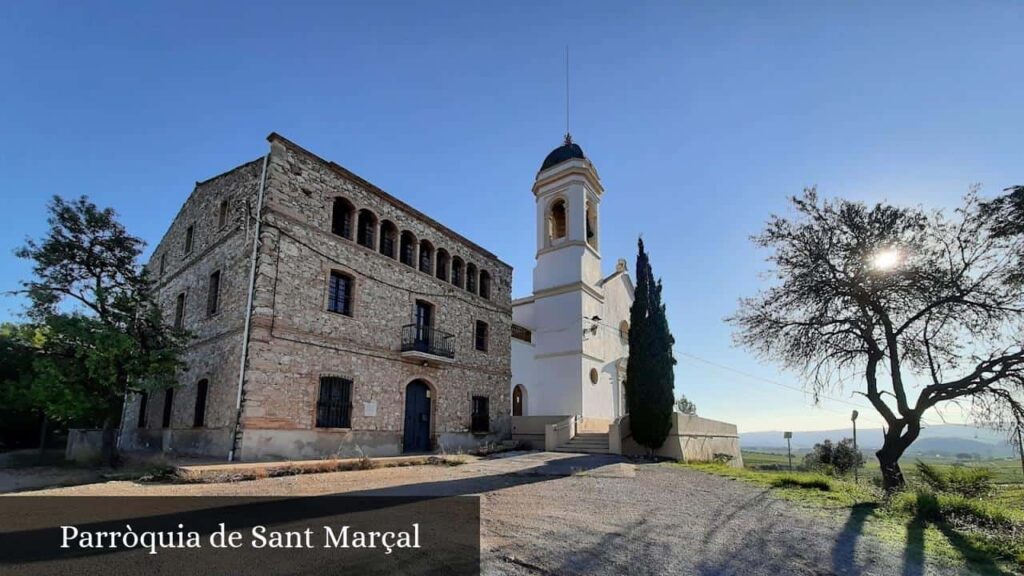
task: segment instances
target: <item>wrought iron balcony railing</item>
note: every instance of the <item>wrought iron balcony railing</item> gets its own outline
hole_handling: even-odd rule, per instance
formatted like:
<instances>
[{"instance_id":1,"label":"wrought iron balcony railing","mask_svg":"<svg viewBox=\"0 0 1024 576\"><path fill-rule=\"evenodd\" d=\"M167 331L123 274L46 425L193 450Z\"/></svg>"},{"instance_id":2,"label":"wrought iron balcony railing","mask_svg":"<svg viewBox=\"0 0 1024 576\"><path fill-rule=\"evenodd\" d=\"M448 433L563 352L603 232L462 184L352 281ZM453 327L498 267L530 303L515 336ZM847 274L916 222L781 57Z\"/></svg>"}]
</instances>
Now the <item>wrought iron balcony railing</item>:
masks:
<instances>
[{"instance_id":1,"label":"wrought iron balcony railing","mask_svg":"<svg viewBox=\"0 0 1024 576\"><path fill-rule=\"evenodd\" d=\"M426 326L415 324L402 326L401 352L418 352L448 358L454 358L454 335Z\"/></svg>"}]
</instances>

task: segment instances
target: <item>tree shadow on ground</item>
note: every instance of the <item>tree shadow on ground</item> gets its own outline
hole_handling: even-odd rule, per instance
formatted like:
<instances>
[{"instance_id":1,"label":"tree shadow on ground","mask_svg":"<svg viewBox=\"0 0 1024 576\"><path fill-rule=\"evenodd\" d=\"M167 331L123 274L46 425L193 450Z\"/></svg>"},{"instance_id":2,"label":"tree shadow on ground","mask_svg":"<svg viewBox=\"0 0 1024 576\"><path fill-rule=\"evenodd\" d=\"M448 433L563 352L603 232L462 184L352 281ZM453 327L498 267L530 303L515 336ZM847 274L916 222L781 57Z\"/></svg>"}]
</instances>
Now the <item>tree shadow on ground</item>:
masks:
<instances>
[{"instance_id":1,"label":"tree shadow on ground","mask_svg":"<svg viewBox=\"0 0 1024 576\"><path fill-rule=\"evenodd\" d=\"M997 575L1012 574L999 566L991 556L985 553L947 524L925 516L921 511L925 503L919 502L914 516L906 522L906 537L902 557L901 576L923 576L926 572L926 560L925 541L927 528L931 526L939 530L957 551L971 573ZM832 568L834 572L842 574L860 574L864 572L864 568L857 565L856 556L857 543L864 530L865 523L878 512L879 504L866 503L854 506L832 550Z\"/></svg>"}]
</instances>

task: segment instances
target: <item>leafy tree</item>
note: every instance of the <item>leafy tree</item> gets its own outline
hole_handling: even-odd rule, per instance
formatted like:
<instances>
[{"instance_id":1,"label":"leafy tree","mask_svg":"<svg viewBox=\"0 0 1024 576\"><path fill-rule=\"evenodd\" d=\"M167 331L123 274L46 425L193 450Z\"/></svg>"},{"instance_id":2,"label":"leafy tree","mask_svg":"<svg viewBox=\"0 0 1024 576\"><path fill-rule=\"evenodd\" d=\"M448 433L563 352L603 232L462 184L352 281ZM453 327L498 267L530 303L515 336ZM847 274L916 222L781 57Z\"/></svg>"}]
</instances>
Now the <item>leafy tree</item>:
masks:
<instances>
[{"instance_id":1,"label":"leafy tree","mask_svg":"<svg viewBox=\"0 0 1024 576\"><path fill-rule=\"evenodd\" d=\"M838 474L847 474L855 468L863 468L864 461L863 454L854 448L853 439L848 438L841 440L838 444L834 444L828 438L821 443L815 444L811 451L804 457L804 466L810 469L825 469Z\"/></svg>"},{"instance_id":2,"label":"leafy tree","mask_svg":"<svg viewBox=\"0 0 1024 576\"><path fill-rule=\"evenodd\" d=\"M662 445L672 426L674 371L675 360L672 354L674 339L669 331L665 309L662 299L662 286L660 281L656 281L642 239L638 239L637 276L634 302L630 310L629 354L625 387L632 434L638 443L653 451Z\"/></svg>"},{"instance_id":3,"label":"leafy tree","mask_svg":"<svg viewBox=\"0 0 1024 576\"><path fill-rule=\"evenodd\" d=\"M1020 416L1024 411L1014 396L1024 390L1024 353L1021 325L1024 320L1024 291L1012 281L1024 236L1008 237L993 233L989 213L981 209L973 189L951 219L938 212L878 204L872 207L846 200L822 201L813 188L793 199L794 217L773 216L755 242L770 251L775 283L752 298L743 299L731 321L738 329L736 340L766 358L802 373L815 394L860 380L860 390L885 421L883 446L877 451L886 490L900 489L906 484L898 460L919 436L924 413L945 403L958 401L981 417L992 415L992 406L1005 406ZM913 386L921 389L915 402L909 395Z\"/></svg>"},{"instance_id":4,"label":"leafy tree","mask_svg":"<svg viewBox=\"0 0 1024 576\"><path fill-rule=\"evenodd\" d=\"M675 402L675 410L680 413L690 415L696 415L696 406L693 402L689 401L685 394L681 394L679 398Z\"/></svg>"},{"instance_id":5,"label":"leafy tree","mask_svg":"<svg viewBox=\"0 0 1024 576\"><path fill-rule=\"evenodd\" d=\"M33 365L41 341L41 332L34 325L5 323L0 325L0 447L30 446L38 429L40 451L45 447L46 425L45 416L39 408L40 402L33 395L33 384L36 380Z\"/></svg>"},{"instance_id":6,"label":"leafy tree","mask_svg":"<svg viewBox=\"0 0 1024 576\"><path fill-rule=\"evenodd\" d=\"M49 206L49 232L41 241L30 240L16 254L34 262L34 279L22 283L30 300L29 316L44 329L46 336L34 365L33 397L51 419L67 421L86 416L103 424L103 460L109 464L115 463L114 433L125 393L173 385L175 372L181 366L178 357L187 335L170 330L163 323L147 273L137 262L143 243L124 229L112 209L100 209L85 197L70 202L55 196Z\"/></svg>"}]
</instances>

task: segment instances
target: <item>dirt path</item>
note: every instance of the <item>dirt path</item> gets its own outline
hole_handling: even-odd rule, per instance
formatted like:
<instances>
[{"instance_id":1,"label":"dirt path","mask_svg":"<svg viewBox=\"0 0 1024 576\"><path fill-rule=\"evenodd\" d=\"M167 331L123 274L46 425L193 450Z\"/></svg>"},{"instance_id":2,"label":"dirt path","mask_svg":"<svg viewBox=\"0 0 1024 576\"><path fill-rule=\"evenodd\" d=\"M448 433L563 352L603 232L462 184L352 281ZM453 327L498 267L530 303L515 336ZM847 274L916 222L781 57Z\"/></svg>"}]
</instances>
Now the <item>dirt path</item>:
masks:
<instances>
[{"instance_id":1,"label":"dirt path","mask_svg":"<svg viewBox=\"0 0 1024 576\"><path fill-rule=\"evenodd\" d=\"M32 494L95 495L304 495L352 492L382 495L413 494L435 495L480 494L482 498L483 573L488 574L557 574L810 575L849 574L908 575L959 573L927 564L860 533L861 520L844 509L828 519L796 509L791 504L773 499L764 490L743 483L672 466L624 464L611 457L534 453L452 467L424 466L273 478L228 484L190 485L143 485L126 482L112 482L44 491Z\"/></svg>"}]
</instances>

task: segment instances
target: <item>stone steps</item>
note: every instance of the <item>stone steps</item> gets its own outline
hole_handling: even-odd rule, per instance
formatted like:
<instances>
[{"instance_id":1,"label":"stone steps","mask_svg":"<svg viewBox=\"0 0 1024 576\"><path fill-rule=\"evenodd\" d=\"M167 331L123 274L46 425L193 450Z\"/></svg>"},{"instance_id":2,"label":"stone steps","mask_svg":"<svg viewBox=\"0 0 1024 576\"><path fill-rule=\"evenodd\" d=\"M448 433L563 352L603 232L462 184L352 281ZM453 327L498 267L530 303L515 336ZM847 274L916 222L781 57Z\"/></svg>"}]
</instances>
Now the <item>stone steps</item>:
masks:
<instances>
[{"instance_id":1,"label":"stone steps","mask_svg":"<svg viewBox=\"0 0 1024 576\"><path fill-rule=\"evenodd\" d=\"M609 454L609 441L607 433L583 433L578 434L566 443L557 447L554 451L559 452L578 453Z\"/></svg>"}]
</instances>

